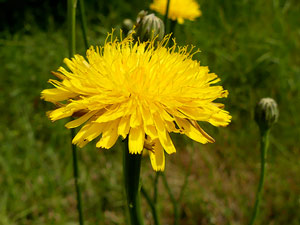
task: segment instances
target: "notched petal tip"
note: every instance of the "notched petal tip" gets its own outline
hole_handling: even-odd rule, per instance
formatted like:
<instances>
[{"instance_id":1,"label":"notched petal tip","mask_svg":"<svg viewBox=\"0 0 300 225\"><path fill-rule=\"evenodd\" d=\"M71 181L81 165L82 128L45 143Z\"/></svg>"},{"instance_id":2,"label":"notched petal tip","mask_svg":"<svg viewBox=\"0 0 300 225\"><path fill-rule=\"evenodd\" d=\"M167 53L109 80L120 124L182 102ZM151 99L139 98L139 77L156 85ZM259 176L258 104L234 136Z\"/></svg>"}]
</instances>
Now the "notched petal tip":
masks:
<instances>
[{"instance_id":1,"label":"notched petal tip","mask_svg":"<svg viewBox=\"0 0 300 225\"><path fill-rule=\"evenodd\" d=\"M221 94L222 99L223 98L227 98L229 94L228 90L224 90Z\"/></svg>"},{"instance_id":2,"label":"notched petal tip","mask_svg":"<svg viewBox=\"0 0 300 225\"><path fill-rule=\"evenodd\" d=\"M152 169L156 172L162 172L166 169L163 167L157 167Z\"/></svg>"}]
</instances>

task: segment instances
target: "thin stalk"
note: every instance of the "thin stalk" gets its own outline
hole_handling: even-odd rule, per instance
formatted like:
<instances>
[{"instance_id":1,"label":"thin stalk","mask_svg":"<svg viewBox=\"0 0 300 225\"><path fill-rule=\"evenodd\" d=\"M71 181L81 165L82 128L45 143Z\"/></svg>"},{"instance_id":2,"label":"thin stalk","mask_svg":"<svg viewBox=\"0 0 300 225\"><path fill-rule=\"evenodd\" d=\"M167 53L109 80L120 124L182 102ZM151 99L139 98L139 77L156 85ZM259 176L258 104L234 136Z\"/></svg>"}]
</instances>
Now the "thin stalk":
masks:
<instances>
[{"instance_id":1,"label":"thin stalk","mask_svg":"<svg viewBox=\"0 0 300 225\"><path fill-rule=\"evenodd\" d=\"M150 207L151 211L153 216L154 222L155 225L161 225L159 218L156 204L151 200L150 196L143 186L141 188L141 192L145 198Z\"/></svg>"},{"instance_id":2,"label":"thin stalk","mask_svg":"<svg viewBox=\"0 0 300 225\"><path fill-rule=\"evenodd\" d=\"M68 7L67 11L68 17L68 42L69 56L70 58L74 56L75 52L75 36L76 16L76 9L77 1L75 0L68 0ZM82 209L81 198L81 193L78 181L79 174L78 171L78 162L77 155L76 146L72 144L72 149L73 167L74 183L76 192L77 204L77 208L78 214L79 224L82 225L84 224L83 219ZM71 128L71 139L73 139L75 135L75 130Z\"/></svg>"},{"instance_id":3,"label":"thin stalk","mask_svg":"<svg viewBox=\"0 0 300 225\"><path fill-rule=\"evenodd\" d=\"M68 21L68 42L69 56L70 58L74 56L75 52L75 44L76 40L75 36L76 18L76 12L77 0L68 0Z\"/></svg>"},{"instance_id":4,"label":"thin stalk","mask_svg":"<svg viewBox=\"0 0 300 225\"><path fill-rule=\"evenodd\" d=\"M262 131L261 134L261 163L260 178L258 187L256 195L256 200L254 205L251 219L249 225L253 225L255 222L255 220L259 212L259 206L261 201L264 183L265 177L265 166L267 154L267 151L269 143L269 130L265 131Z\"/></svg>"},{"instance_id":5,"label":"thin stalk","mask_svg":"<svg viewBox=\"0 0 300 225\"><path fill-rule=\"evenodd\" d=\"M170 0L167 1L167 2L165 14L164 18L165 30L166 35L168 32L167 33L168 29L168 17L170 4Z\"/></svg>"},{"instance_id":6,"label":"thin stalk","mask_svg":"<svg viewBox=\"0 0 300 225\"><path fill-rule=\"evenodd\" d=\"M158 189L158 181L160 174L160 172L156 172L155 178L154 181L154 189L153 196L153 200L155 204L157 203Z\"/></svg>"},{"instance_id":7,"label":"thin stalk","mask_svg":"<svg viewBox=\"0 0 300 225\"><path fill-rule=\"evenodd\" d=\"M79 0L80 16L82 32L85 48L88 49L89 47L87 36L87 27L85 8L84 0Z\"/></svg>"},{"instance_id":8,"label":"thin stalk","mask_svg":"<svg viewBox=\"0 0 300 225\"><path fill-rule=\"evenodd\" d=\"M171 20L170 29L170 33L172 33L172 36L174 39L175 35L175 29L177 24L177 20Z\"/></svg>"},{"instance_id":9,"label":"thin stalk","mask_svg":"<svg viewBox=\"0 0 300 225\"><path fill-rule=\"evenodd\" d=\"M144 225L143 218L141 210L140 201L140 187L139 183L140 179L140 171L142 154L131 154L129 153L128 142L128 138L126 138L124 142L125 147L124 151L123 160L123 166L124 180L127 199L127 204L129 212L130 217L131 225Z\"/></svg>"},{"instance_id":10,"label":"thin stalk","mask_svg":"<svg viewBox=\"0 0 300 225\"><path fill-rule=\"evenodd\" d=\"M190 154L190 159L189 163L188 168L185 175L184 182L181 188L178 200L178 202L181 202L182 198L183 198L184 192L187 186L188 182L188 178L190 177L192 165L193 165L194 157L195 150L194 149L194 142L191 143L193 143L192 146L192 152Z\"/></svg>"},{"instance_id":11,"label":"thin stalk","mask_svg":"<svg viewBox=\"0 0 300 225\"><path fill-rule=\"evenodd\" d=\"M76 192L77 204L77 208L79 219L79 224L82 225L84 224L83 219L82 207L81 198L81 193L78 181L78 164L77 155L76 146L72 144L72 149L73 165L73 169L74 181ZM71 133L72 139L75 135L75 130L73 129L71 129Z\"/></svg>"},{"instance_id":12,"label":"thin stalk","mask_svg":"<svg viewBox=\"0 0 300 225\"><path fill-rule=\"evenodd\" d=\"M161 174L163 181L165 187L169 195L171 201L173 205L174 213L174 225L179 225L179 221L178 206L177 202L169 186L164 172L161 173Z\"/></svg>"}]
</instances>

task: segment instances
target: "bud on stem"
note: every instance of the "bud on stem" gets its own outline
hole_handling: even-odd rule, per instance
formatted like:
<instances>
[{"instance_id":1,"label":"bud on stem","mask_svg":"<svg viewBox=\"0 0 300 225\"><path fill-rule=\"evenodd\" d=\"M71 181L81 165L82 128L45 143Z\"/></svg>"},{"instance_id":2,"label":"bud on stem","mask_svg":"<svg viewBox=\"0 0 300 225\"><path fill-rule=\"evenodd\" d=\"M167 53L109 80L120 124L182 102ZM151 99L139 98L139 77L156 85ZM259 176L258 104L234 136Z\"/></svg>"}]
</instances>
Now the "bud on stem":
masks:
<instances>
[{"instance_id":1,"label":"bud on stem","mask_svg":"<svg viewBox=\"0 0 300 225\"><path fill-rule=\"evenodd\" d=\"M161 41L163 38L165 33L165 29L163 21L152 13L152 14L147 15L147 12L143 11L141 11L138 16L137 21L137 25L136 23L134 38L143 42L150 40L150 41L156 38L158 40L156 41Z\"/></svg>"},{"instance_id":2,"label":"bud on stem","mask_svg":"<svg viewBox=\"0 0 300 225\"><path fill-rule=\"evenodd\" d=\"M262 98L257 104L255 110L255 120L257 123L262 133L268 130L276 123L278 119L279 113L278 109L277 104L272 98Z\"/></svg>"}]
</instances>

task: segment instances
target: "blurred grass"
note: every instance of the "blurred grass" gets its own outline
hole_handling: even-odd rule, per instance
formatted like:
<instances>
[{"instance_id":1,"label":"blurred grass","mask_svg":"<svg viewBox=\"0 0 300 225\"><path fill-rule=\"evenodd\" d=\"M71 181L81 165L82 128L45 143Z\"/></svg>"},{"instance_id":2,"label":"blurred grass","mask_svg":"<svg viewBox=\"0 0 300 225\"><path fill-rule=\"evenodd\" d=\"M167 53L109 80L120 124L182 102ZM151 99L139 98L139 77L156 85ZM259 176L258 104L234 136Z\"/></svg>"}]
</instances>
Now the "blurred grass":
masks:
<instances>
[{"instance_id":1,"label":"blurred grass","mask_svg":"<svg viewBox=\"0 0 300 225\"><path fill-rule=\"evenodd\" d=\"M279 123L273 127L268 158L267 175L263 202L257 224L299 224L300 190L299 136L300 132L299 104L300 76L300 3L295 0L236 1L200 0L203 16L194 22L187 22L183 25L178 25L176 32L177 41L181 44L192 44L202 50L194 57L221 77L223 86L231 93L224 103L234 118L229 128L215 128L203 123L203 127L217 140L213 145L196 145L195 161L182 204L182 224L246 224L249 218L257 186L259 171L259 162L258 129L253 120L253 109L256 102L262 97L273 97L279 103L280 115ZM1 145L0 164L0 225L51 224L76 224L77 217L75 196L72 180L72 166L69 131L63 127L66 121L51 123L44 114L54 106L39 100L40 90L51 86L46 81L52 76L49 72L57 69L67 55L66 24L57 27L50 24L46 30L42 30L30 22L23 28L13 34L3 31L0 36L0 60L3 64L0 68L0 141ZM93 142L79 152L84 214L87 224L125 224L124 202L122 184L122 157L120 143L110 150L96 150ZM104 6L98 5L99 11L94 12L92 7L88 8L89 36L92 44L103 44L107 33L114 27L119 27L125 16L133 19L145 3L137 1L126 2L114 0ZM179 192L189 160L191 142L174 134L173 139L177 148L177 153L167 157L166 175L175 194ZM160 184L159 207L163 216L163 224L172 224L172 205L161 183ZM150 167L149 159L144 158L142 175L147 191L151 190L154 173ZM78 30L77 45L79 53L84 54L83 41ZM143 202L145 214L149 225L152 219L145 202Z\"/></svg>"}]
</instances>

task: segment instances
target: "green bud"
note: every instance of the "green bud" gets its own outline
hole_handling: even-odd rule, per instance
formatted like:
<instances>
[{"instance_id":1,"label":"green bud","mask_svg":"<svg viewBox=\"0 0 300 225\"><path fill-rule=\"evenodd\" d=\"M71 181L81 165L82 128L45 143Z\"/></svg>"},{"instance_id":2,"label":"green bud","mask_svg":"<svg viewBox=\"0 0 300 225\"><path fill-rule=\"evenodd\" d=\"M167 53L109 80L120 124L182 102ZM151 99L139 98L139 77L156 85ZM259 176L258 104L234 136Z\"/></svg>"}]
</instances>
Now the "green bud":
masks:
<instances>
[{"instance_id":1,"label":"green bud","mask_svg":"<svg viewBox=\"0 0 300 225\"><path fill-rule=\"evenodd\" d=\"M137 25L136 23L134 38L138 39L142 42L155 39L156 38L157 41L161 41L163 39L165 31L164 25L163 21L152 13L152 14L147 15L147 12L143 11L141 11L138 16L137 19Z\"/></svg>"},{"instance_id":2,"label":"green bud","mask_svg":"<svg viewBox=\"0 0 300 225\"><path fill-rule=\"evenodd\" d=\"M262 98L257 104L255 110L255 120L260 128L260 130L264 132L265 131L269 130L272 126L272 125L276 123L278 119L279 113L278 107L276 101L271 98Z\"/></svg>"},{"instance_id":3,"label":"green bud","mask_svg":"<svg viewBox=\"0 0 300 225\"><path fill-rule=\"evenodd\" d=\"M148 13L147 11L141 10L138 14L136 22L137 22L138 25L140 22Z\"/></svg>"}]
</instances>

